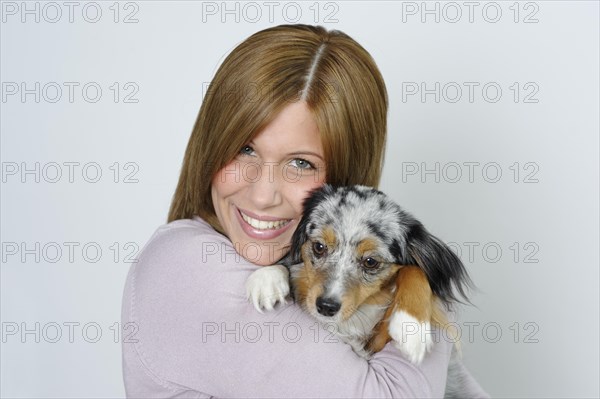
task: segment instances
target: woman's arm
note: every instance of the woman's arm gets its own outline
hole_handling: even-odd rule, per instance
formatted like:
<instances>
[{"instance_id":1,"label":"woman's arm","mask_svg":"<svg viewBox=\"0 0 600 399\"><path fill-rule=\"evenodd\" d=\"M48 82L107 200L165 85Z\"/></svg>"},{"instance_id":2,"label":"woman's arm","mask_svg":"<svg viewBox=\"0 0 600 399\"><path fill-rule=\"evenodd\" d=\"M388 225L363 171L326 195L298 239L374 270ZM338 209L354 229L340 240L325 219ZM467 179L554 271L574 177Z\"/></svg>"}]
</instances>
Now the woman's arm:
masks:
<instances>
[{"instance_id":1,"label":"woman's arm","mask_svg":"<svg viewBox=\"0 0 600 399\"><path fill-rule=\"evenodd\" d=\"M246 299L244 285L247 278L257 268L236 253L229 241L200 219L177 221L161 227L144 248L137 263L132 266L126 282L123 304L123 326L127 327L123 344L124 379L128 397L190 397L439 397L443 396L451 344L438 335L438 342L420 366L414 366L389 344L369 361L361 358L292 303L260 315Z\"/></svg>"}]
</instances>

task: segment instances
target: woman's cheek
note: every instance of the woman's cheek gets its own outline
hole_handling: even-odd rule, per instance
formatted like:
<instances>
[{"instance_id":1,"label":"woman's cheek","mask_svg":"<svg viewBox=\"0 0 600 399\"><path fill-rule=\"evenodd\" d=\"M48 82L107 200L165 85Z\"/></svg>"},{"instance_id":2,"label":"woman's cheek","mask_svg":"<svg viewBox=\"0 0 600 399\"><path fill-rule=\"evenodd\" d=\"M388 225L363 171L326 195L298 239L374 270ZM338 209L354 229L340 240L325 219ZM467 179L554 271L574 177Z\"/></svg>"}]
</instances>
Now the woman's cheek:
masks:
<instances>
[{"instance_id":1,"label":"woman's cheek","mask_svg":"<svg viewBox=\"0 0 600 399\"><path fill-rule=\"evenodd\" d=\"M308 179L305 181L299 181L296 185L295 190L294 197L298 199L294 207L297 211L300 216L303 210L302 205L304 200L309 196L311 191L322 186L325 182L324 178L320 181L313 179Z\"/></svg>"}]
</instances>

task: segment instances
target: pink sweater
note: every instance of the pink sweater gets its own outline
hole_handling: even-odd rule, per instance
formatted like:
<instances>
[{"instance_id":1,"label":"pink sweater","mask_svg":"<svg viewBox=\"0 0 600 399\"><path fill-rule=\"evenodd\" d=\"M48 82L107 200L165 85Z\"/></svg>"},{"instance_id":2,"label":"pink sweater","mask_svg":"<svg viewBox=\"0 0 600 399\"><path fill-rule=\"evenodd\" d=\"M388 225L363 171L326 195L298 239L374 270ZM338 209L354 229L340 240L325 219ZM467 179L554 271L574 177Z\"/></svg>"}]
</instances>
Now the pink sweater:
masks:
<instances>
[{"instance_id":1,"label":"pink sweater","mask_svg":"<svg viewBox=\"0 0 600 399\"><path fill-rule=\"evenodd\" d=\"M237 254L228 238L220 234L200 218L190 219L180 220L161 226L142 250L137 263L132 265L125 285L122 309L123 337L123 373L127 397L151 398L256 397L442 397L446 380L451 344L441 338L420 366L411 365L390 343L369 361L357 356L349 346L339 341L293 303L262 314L257 312L245 297L245 280L257 267Z\"/></svg>"}]
</instances>

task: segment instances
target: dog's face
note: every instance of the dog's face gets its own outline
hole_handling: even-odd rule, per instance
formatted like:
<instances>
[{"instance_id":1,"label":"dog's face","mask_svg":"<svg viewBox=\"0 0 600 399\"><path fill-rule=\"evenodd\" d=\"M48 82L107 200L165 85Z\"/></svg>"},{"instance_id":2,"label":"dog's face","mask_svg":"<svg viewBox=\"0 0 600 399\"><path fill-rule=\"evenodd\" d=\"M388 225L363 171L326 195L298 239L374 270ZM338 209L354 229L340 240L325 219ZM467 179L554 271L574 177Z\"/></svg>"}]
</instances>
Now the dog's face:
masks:
<instances>
[{"instance_id":1,"label":"dog's face","mask_svg":"<svg viewBox=\"0 0 600 399\"><path fill-rule=\"evenodd\" d=\"M336 189L326 186L309 198L303 218L294 237L299 248L304 265L293 277L296 299L307 311L320 320L345 321L364 303L377 302L377 295L394 277L402 262L402 254L407 252L406 237L410 223L397 205L381 192L367 187L359 186L345 187Z\"/></svg>"},{"instance_id":2,"label":"dog's face","mask_svg":"<svg viewBox=\"0 0 600 399\"><path fill-rule=\"evenodd\" d=\"M303 262L303 266L292 274L295 300L318 320L339 322L346 320L363 304L381 304L380 293L391 281L402 265L417 264L426 272L433 292L445 302L456 299L452 291L452 284L463 294L462 285L468 278L461 262L451 250L435 237L429 234L419 221L401 209L394 201L378 190L363 186L335 187L324 185L305 200L303 217L292 239L291 263Z\"/></svg>"}]
</instances>

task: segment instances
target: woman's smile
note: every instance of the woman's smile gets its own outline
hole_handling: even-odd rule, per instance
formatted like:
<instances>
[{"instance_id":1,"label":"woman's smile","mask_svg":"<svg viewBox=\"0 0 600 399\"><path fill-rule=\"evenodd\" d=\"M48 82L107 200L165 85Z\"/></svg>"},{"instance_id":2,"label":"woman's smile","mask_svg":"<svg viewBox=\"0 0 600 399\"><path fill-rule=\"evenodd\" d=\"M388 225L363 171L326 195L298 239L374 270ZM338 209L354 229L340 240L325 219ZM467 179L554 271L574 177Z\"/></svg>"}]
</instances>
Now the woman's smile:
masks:
<instances>
[{"instance_id":1,"label":"woman's smile","mask_svg":"<svg viewBox=\"0 0 600 399\"><path fill-rule=\"evenodd\" d=\"M234 207L238 215L237 219L244 232L249 236L256 239L272 239L282 234L292 226L291 219L282 219L274 217L268 217L264 216L259 219L249 216L250 211L243 211Z\"/></svg>"}]
</instances>

